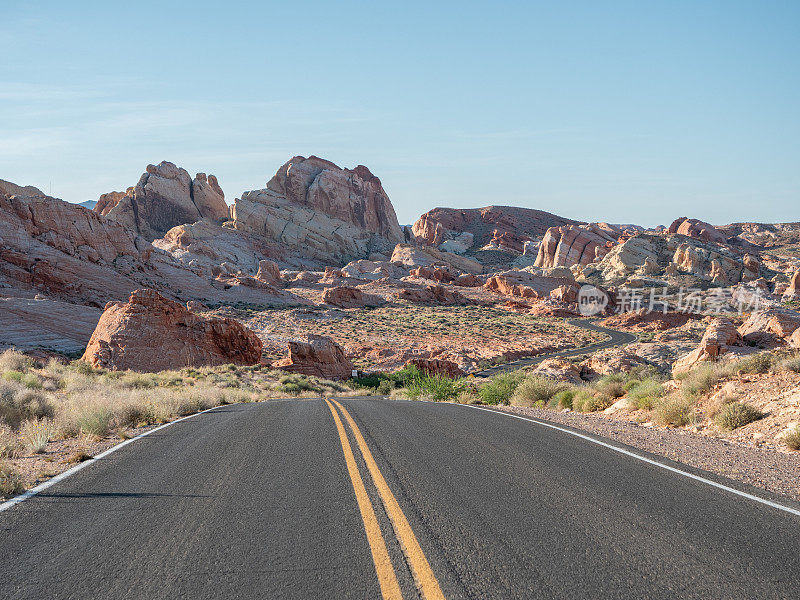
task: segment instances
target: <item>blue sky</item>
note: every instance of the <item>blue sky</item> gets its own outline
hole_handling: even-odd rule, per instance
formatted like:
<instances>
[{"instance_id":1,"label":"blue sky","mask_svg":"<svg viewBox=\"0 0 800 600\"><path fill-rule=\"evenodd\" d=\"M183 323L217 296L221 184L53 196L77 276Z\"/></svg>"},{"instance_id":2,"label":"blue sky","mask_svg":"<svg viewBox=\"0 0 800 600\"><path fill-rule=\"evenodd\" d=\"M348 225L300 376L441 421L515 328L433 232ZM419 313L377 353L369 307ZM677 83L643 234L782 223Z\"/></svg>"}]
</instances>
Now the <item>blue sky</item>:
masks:
<instances>
[{"instance_id":1,"label":"blue sky","mask_svg":"<svg viewBox=\"0 0 800 600\"><path fill-rule=\"evenodd\" d=\"M571 218L656 225L687 214L713 222L800 220L800 2L679 1L661 2L224 2L0 2L0 178L36 186L75 203L135 184L146 164L169 159L192 172L216 173L230 203L245 190L260 188L290 156L316 154L348 167L363 163L381 178L403 224L436 206L472 207L503 203L545 209Z\"/></svg>"}]
</instances>

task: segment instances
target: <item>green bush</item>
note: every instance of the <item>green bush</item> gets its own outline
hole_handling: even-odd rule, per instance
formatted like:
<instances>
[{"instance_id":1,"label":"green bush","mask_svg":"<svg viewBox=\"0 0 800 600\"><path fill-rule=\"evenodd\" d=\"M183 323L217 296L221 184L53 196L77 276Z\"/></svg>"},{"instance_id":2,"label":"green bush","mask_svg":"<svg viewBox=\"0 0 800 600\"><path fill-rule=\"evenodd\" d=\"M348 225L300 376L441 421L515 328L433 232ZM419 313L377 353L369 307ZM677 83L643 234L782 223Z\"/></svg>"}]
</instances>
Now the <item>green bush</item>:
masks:
<instances>
[{"instance_id":1,"label":"green bush","mask_svg":"<svg viewBox=\"0 0 800 600\"><path fill-rule=\"evenodd\" d=\"M631 401L632 404L635 408L648 410L652 409L657 399L662 397L664 394L663 384L659 381L652 379L646 379L642 381L631 382L635 384L630 386L628 390L627 396Z\"/></svg>"},{"instance_id":2,"label":"green bush","mask_svg":"<svg viewBox=\"0 0 800 600\"><path fill-rule=\"evenodd\" d=\"M435 401L447 401L456 399L467 388L463 380L456 380L440 375L433 375L417 371L417 375L405 381L406 395L412 399L429 398Z\"/></svg>"},{"instance_id":3,"label":"green bush","mask_svg":"<svg viewBox=\"0 0 800 600\"><path fill-rule=\"evenodd\" d=\"M525 378L522 382L518 384L510 399L510 404L514 406L527 407L543 407L549 402L554 395L563 389L564 385L545 377L532 375Z\"/></svg>"},{"instance_id":4,"label":"green bush","mask_svg":"<svg viewBox=\"0 0 800 600\"><path fill-rule=\"evenodd\" d=\"M751 405L744 403L735 402L730 404L725 405L715 417L714 420L719 427L726 430L732 430L762 418L766 415Z\"/></svg>"},{"instance_id":5,"label":"green bush","mask_svg":"<svg viewBox=\"0 0 800 600\"><path fill-rule=\"evenodd\" d=\"M572 403L573 410L579 412L595 412L603 410L607 408L614 402L610 397L599 392L594 392L589 389L581 389L573 396Z\"/></svg>"},{"instance_id":6,"label":"green bush","mask_svg":"<svg viewBox=\"0 0 800 600\"><path fill-rule=\"evenodd\" d=\"M619 398L625 395L625 376L619 373L612 373L602 377L592 384L593 388L603 395L612 398Z\"/></svg>"},{"instance_id":7,"label":"green bush","mask_svg":"<svg viewBox=\"0 0 800 600\"><path fill-rule=\"evenodd\" d=\"M556 393L551 399L550 406L554 408L566 409L573 409L573 399L578 390L571 388L569 389L564 389Z\"/></svg>"},{"instance_id":8,"label":"green bush","mask_svg":"<svg viewBox=\"0 0 800 600\"><path fill-rule=\"evenodd\" d=\"M525 377L524 371L511 371L498 374L490 379L490 381L479 388L478 393L484 403L492 405L507 405L518 385L522 382Z\"/></svg>"},{"instance_id":9,"label":"green bush","mask_svg":"<svg viewBox=\"0 0 800 600\"><path fill-rule=\"evenodd\" d=\"M81 433L101 437L107 435L110 429L113 416L112 411L104 407L100 407L92 409L86 409L80 416L78 420L78 426Z\"/></svg>"},{"instance_id":10,"label":"green bush","mask_svg":"<svg viewBox=\"0 0 800 600\"><path fill-rule=\"evenodd\" d=\"M687 400L695 401L704 394L710 391L719 380L720 376L714 364L710 363L704 363L688 372L680 375L678 378L683 379L681 390L681 395Z\"/></svg>"}]
</instances>

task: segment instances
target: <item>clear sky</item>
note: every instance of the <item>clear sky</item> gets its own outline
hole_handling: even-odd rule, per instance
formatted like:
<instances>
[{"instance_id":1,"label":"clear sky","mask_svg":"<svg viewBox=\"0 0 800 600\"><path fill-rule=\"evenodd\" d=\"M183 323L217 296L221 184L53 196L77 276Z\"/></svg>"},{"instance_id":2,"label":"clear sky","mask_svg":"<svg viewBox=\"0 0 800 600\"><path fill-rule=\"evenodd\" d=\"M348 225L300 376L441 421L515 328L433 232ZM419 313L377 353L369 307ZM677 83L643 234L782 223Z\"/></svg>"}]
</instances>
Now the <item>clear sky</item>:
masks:
<instances>
[{"instance_id":1,"label":"clear sky","mask_svg":"<svg viewBox=\"0 0 800 600\"><path fill-rule=\"evenodd\" d=\"M672 1L388 2L167 2L0 1L0 178L35 186L75 203L135 184L147 163L169 160L191 171L217 174L229 202L246 190L260 188L290 156L316 154L348 167L363 163L381 178L403 224L436 206L472 207L503 203L543 209L574 218L655 225L685 214L713 222L800 220L800 1Z\"/></svg>"}]
</instances>

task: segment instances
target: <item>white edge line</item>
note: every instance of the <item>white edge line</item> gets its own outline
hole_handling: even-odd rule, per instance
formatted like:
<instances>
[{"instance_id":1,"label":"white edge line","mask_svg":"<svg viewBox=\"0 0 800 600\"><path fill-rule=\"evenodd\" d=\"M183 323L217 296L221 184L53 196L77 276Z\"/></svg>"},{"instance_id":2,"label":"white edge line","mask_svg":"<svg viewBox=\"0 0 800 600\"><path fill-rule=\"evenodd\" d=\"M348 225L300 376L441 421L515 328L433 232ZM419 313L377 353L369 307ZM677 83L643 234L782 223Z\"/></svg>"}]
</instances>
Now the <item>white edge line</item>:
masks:
<instances>
[{"instance_id":1,"label":"white edge line","mask_svg":"<svg viewBox=\"0 0 800 600\"><path fill-rule=\"evenodd\" d=\"M97 455L80 463L65 471L13 498L1 504L0 505L0 512L7 510L16 505L36 495L76 473L95 461L104 458L117 451L129 444L163 429L167 427L228 405L221 405L179 418L154 428L139 435L124 441L109 448Z\"/></svg>"},{"instance_id":2,"label":"white edge line","mask_svg":"<svg viewBox=\"0 0 800 600\"><path fill-rule=\"evenodd\" d=\"M800 510L795 509L736 489L714 481L642 456L638 454L580 433L549 423L532 418L522 416L473 405L459 405L530 422L568 434L601 446L646 463L703 483L739 496L800 517Z\"/></svg>"}]
</instances>

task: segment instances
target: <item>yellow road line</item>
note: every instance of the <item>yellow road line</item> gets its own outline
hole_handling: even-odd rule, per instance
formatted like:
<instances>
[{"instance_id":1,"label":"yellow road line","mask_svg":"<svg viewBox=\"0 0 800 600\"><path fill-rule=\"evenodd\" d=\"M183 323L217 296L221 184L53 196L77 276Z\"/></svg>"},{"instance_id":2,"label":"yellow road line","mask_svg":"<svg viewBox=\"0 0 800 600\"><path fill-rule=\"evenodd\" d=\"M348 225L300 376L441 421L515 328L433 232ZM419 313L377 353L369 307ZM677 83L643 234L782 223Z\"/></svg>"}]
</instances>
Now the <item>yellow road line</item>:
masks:
<instances>
[{"instance_id":1,"label":"yellow road line","mask_svg":"<svg viewBox=\"0 0 800 600\"><path fill-rule=\"evenodd\" d=\"M326 400L335 422L343 450L348 471L351 479L375 566L383 599L388 600L402 600L402 595L374 510L357 467L351 446L342 423L332 404Z\"/></svg>"},{"instance_id":2,"label":"yellow road line","mask_svg":"<svg viewBox=\"0 0 800 600\"><path fill-rule=\"evenodd\" d=\"M425 600L444 600L444 595L425 555L422 550L410 525L379 469L358 427L346 409L337 400L331 400L337 406L344 416L352 430L363 457L384 505L386 511L392 523L394 530L409 563L417 585Z\"/></svg>"}]
</instances>

